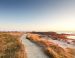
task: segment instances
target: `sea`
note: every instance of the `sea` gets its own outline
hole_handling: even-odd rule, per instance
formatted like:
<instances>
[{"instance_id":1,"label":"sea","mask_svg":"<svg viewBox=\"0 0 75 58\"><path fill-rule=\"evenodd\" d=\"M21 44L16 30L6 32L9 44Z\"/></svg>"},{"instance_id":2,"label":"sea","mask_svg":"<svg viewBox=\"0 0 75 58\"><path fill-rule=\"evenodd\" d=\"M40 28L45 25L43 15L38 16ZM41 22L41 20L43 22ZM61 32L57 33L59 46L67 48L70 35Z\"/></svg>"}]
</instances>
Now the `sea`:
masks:
<instances>
[{"instance_id":1,"label":"sea","mask_svg":"<svg viewBox=\"0 0 75 58\"><path fill-rule=\"evenodd\" d=\"M75 31L59 31L56 33L61 34L75 34ZM71 39L75 39L75 36L67 36L67 38Z\"/></svg>"}]
</instances>

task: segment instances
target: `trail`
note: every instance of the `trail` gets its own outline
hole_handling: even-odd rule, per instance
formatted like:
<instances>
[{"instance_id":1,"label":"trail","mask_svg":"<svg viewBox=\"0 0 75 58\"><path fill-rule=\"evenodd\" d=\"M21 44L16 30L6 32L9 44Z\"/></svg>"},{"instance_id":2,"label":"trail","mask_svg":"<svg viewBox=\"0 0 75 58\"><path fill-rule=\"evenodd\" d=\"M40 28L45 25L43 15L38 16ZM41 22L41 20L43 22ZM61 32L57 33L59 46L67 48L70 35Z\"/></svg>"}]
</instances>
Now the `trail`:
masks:
<instances>
[{"instance_id":1,"label":"trail","mask_svg":"<svg viewBox=\"0 0 75 58\"><path fill-rule=\"evenodd\" d=\"M24 34L21 38L22 43L26 46L25 47L27 55L28 58L50 58L45 54L43 53L45 52L43 52L41 47L36 45L37 44L33 43L27 39L26 38L26 34Z\"/></svg>"}]
</instances>

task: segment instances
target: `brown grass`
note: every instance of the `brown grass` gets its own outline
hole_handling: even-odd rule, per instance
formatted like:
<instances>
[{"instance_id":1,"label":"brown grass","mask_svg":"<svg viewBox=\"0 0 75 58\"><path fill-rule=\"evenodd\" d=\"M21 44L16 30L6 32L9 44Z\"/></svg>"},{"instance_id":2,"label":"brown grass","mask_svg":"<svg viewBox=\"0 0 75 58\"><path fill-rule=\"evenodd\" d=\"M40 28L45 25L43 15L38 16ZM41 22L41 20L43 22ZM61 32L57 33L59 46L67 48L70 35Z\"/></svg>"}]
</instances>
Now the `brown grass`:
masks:
<instances>
[{"instance_id":1,"label":"brown grass","mask_svg":"<svg viewBox=\"0 0 75 58\"><path fill-rule=\"evenodd\" d=\"M40 46L45 46L43 48L45 52L49 57L50 55L50 58L75 58L75 49L67 48L63 48L58 45L59 44L54 44L54 43L45 39L43 41L43 38L40 38L38 34L37 35L35 34L28 34L27 38L32 41L37 43L38 44L42 45Z\"/></svg>"},{"instance_id":2,"label":"brown grass","mask_svg":"<svg viewBox=\"0 0 75 58\"><path fill-rule=\"evenodd\" d=\"M21 43L19 39L19 38L21 35L21 34L20 32L18 36L16 33L11 33L13 32L9 33L11 32L0 32L0 58L26 58L26 55L24 51L24 47ZM17 35L14 35L15 34Z\"/></svg>"}]
</instances>

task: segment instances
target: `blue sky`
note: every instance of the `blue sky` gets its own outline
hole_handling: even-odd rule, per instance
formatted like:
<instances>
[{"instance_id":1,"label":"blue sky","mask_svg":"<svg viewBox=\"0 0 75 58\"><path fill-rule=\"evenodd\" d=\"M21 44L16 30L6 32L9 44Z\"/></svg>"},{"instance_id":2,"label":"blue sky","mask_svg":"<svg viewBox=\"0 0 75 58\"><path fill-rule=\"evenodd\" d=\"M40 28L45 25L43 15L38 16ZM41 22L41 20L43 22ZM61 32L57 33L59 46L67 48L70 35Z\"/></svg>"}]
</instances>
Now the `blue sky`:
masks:
<instances>
[{"instance_id":1,"label":"blue sky","mask_svg":"<svg viewBox=\"0 0 75 58\"><path fill-rule=\"evenodd\" d=\"M75 31L75 1L73 0L0 0L0 30L15 30L30 31Z\"/></svg>"}]
</instances>

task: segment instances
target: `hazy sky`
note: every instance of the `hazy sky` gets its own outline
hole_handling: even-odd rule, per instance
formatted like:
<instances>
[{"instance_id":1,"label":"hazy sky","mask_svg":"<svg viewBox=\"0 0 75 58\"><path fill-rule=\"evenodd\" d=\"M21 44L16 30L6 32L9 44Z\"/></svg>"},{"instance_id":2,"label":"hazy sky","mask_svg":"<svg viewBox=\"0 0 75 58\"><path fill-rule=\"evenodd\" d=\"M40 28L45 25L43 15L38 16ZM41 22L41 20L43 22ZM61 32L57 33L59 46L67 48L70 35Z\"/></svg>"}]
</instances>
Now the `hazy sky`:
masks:
<instances>
[{"instance_id":1,"label":"hazy sky","mask_svg":"<svg viewBox=\"0 0 75 58\"><path fill-rule=\"evenodd\" d=\"M0 30L17 30L32 31L67 31L65 30L70 31L75 31L75 0L0 0Z\"/></svg>"}]
</instances>

